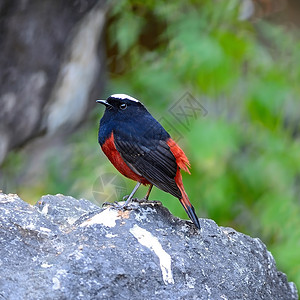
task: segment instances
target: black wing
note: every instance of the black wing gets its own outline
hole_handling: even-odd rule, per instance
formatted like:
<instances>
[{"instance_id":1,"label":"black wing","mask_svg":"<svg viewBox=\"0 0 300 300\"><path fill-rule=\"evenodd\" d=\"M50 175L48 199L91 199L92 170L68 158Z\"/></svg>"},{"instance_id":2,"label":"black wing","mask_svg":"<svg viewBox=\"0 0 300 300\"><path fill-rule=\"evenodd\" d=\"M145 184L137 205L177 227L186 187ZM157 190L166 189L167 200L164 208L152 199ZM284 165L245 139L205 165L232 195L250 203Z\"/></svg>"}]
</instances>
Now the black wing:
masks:
<instances>
[{"instance_id":1,"label":"black wing","mask_svg":"<svg viewBox=\"0 0 300 300\"><path fill-rule=\"evenodd\" d=\"M177 170L177 165L176 160L165 140L161 140L141 138L139 139L132 136L130 138L122 138L117 135L114 140L116 148L126 163L132 170L145 178L154 185L160 189L171 194L177 198L181 198L181 193L175 182L175 178Z\"/></svg>"}]
</instances>

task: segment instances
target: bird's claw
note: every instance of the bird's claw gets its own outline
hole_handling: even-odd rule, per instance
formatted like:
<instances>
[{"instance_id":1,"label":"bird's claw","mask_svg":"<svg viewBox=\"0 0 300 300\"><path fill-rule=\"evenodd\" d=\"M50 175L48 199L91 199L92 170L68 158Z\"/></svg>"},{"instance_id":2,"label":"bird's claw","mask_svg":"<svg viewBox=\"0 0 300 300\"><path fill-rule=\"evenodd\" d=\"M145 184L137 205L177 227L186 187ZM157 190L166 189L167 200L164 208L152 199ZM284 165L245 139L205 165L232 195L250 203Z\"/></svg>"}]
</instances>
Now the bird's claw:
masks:
<instances>
[{"instance_id":1,"label":"bird's claw","mask_svg":"<svg viewBox=\"0 0 300 300\"><path fill-rule=\"evenodd\" d=\"M144 201L140 203L151 204L158 205L162 205L162 202L161 201L153 200L146 199L144 200L143 198Z\"/></svg>"},{"instance_id":2,"label":"bird's claw","mask_svg":"<svg viewBox=\"0 0 300 300\"><path fill-rule=\"evenodd\" d=\"M128 209L128 205L125 206L125 202L124 204L121 204L117 201L113 201L115 202L104 202L102 205L102 207L106 206L110 206L115 209L124 209L122 208Z\"/></svg>"},{"instance_id":3,"label":"bird's claw","mask_svg":"<svg viewBox=\"0 0 300 300\"><path fill-rule=\"evenodd\" d=\"M145 197L141 200L145 203L149 203L151 201L146 197Z\"/></svg>"},{"instance_id":4,"label":"bird's claw","mask_svg":"<svg viewBox=\"0 0 300 300\"><path fill-rule=\"evenodd\" d=\"M106 206L110 206L116 209L133 209L131 208L130 207L130 203L129 203L126 205L125 206L126 202L121 204L117 201L112 202L114 203L110 202L104 202L102 205L102 207ZM154 201L144 198L140 199L136 198L132 198L131 201L132 205L134 203L143 204L148 204L161 205L161 202L159 201ZM129 196L124 196L123 199L126 197L126 198ZM133 205L133 206L137 206L135 205Z\"/></svg>"},{"instance_id":5,"label":"bird's claw","mask_svg":"<svg viewBox=\"0 0 300 300\"><path fill-rule=\"evenodd\" d=\"M145 197L141 199L135 198L131 200L140 204L150 204L161 205L162 203L160 201L150 200Z\"/></svg>"},{"instance_id":6,"label":"bird's claw","mask_svg":"<svg viewBox=\"0 0 300 300\"><path fill-rule=\"evenodd\" d=\"M136 202L140 204L143 203L148 202L148 200L143 199L145 198L142 199L134 198L133 197L132 202Z\"/></svg>"}]
</instances>

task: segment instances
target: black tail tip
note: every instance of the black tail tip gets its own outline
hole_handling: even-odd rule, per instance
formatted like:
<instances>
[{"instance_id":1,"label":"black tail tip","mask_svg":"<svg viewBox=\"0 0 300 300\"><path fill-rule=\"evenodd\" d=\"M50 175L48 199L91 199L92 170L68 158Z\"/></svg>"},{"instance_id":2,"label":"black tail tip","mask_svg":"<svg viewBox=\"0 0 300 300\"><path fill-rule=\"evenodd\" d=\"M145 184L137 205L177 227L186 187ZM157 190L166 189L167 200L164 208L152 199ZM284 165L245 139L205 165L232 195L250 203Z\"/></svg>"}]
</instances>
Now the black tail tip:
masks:
<instances>
[{"instance_id":1,"label":"black tail tip","mask_svg":"<svg viewBox=\"0 0 300 300\"><path fill-rule=\"evenodd\" d=\"M187 209L187 213L189 217L196 227L200 230L201 228L199 220L196 214L193 206L188 206Z\"/></svg>"}]
</instances>

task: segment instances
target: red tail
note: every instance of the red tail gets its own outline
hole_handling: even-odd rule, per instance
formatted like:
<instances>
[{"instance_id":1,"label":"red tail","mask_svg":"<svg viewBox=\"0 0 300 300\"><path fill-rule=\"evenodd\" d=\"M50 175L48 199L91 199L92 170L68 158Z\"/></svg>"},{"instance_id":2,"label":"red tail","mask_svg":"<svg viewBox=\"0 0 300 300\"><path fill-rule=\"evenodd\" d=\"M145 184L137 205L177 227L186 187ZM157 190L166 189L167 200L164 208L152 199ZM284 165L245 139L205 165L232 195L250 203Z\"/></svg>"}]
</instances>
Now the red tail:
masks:
<instances>
[{"instance_id":1,"label":"red tail","mask_svg":"<svg viewBox=\"0 0 300 300\"><path fill-rule=\"evenodd\" d=\"M182 169L190 174L190 173L189 169L190 165L189 161L182 149L170 138L167 142L169 146L171 151L176 159L176 162L178 166L176 175L175 177L175 181L177 185L180 190L182 197L183 198L179 199L189 217L198 229L200 229L200 225L199 220L195 212L194 208L190 202L183 185L182 178L180 171L180 169Z\"/></svg>"},{"instance_id":2,"label":"red tail","mask_svg":"<svg viewBox=\"0 0 300 300\"><path fill-rule=\"evenodd\" d=\"M178 146L176 142L170 138L169 139L167 142L168 145L176 160L176 162L179 168L182 169L190 174L189 167L190 169L190 164L188 159L182 149Z\"/></svg>"}]
</instances>

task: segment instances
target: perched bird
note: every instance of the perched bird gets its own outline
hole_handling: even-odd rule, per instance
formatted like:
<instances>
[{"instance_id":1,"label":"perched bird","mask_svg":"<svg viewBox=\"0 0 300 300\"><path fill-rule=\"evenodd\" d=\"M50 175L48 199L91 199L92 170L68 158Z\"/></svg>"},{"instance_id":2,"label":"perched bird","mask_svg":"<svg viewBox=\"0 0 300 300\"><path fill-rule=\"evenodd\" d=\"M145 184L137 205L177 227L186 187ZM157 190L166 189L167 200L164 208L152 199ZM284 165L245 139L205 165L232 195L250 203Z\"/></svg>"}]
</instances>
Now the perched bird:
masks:
<instances>
[{"instance_id":1,"label":"perched bird","mask_svg":"<svg viewBox=\"0 0 300 300\"><path fill-rule=\"evenodd\" d=\"M183 151L170 136L157 120L155 120L142 103L133 97L123 94L114 94L107 98L107 100L97 100L96 102L105 105L105 112L100 122L98 140L104 153L119 172L125 176L137 182L137 184L122 207L127 206L141 184L146 185L150 185L149 189L144 199L148 200L153 185L162 190L169 193L179 199L189 217L199 230L200 224L194 209L186 193L182 182L181 169L189 173L190 163Z\"/></svg>"}]
</instances>

